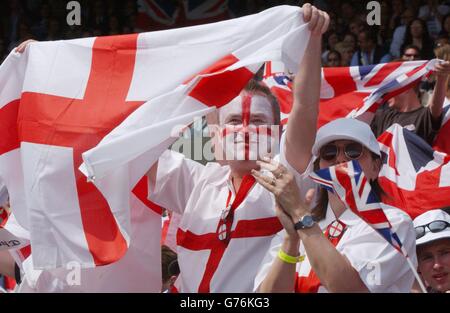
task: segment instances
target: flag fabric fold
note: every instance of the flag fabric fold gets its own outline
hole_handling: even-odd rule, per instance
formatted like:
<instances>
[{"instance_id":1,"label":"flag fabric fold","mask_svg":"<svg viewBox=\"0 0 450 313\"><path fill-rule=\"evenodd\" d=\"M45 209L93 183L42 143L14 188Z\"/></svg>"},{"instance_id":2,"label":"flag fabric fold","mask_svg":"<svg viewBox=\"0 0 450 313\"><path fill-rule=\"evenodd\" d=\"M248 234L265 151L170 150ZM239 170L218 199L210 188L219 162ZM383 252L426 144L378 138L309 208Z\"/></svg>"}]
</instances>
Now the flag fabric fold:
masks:
<instances>
[{"instance_id":1,"label":"flag fabric fold","mask_svg":"<svg viewBox=\"0 0 450 313\"><path fill-rule=\"evenodd\" d=\"M383 157L383 165L379 177L380 184L387 195L382 199L385 203L402 209L408 213L413 219L428 210L446 207L450 204L450 155L434 150L421 138L412 132L403 128L399 124L394 124L385 132L378 139Z\"/></svg>"}]
</instances>

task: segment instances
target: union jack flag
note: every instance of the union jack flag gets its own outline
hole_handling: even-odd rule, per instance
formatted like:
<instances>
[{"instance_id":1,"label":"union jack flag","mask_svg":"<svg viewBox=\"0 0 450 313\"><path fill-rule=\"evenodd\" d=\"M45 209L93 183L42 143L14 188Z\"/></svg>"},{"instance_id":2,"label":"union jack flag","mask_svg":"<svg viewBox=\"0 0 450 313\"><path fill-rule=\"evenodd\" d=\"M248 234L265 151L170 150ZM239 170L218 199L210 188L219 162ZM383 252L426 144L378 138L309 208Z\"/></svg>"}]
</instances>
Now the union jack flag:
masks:
<instances>
[{"instance_id":1,"label":"union jack flag","mask_svg":"<svg viewBox=\"0 0 450 313\"><path fill-rule=\"evenodd\" d=\"M383 158L383 166L380 172L379 179L380 184L387 195L383 199L384 203L403 209L413 218L428 210L445 207L450 205L450 155L434 150L420 137L408 130L403 128L399 124L395 124L378 138Z\"/></svg>"},{"instance_id":2,"label":"union jack flag","mask_svg":"<svg viewBox=\"0 0 450 313\"><path fill-rule=\"evenodd\" d=\"M372 188L369 182L365 176L358 161L352 160L350 162L319 170L310 175L312 179L327 190L336 194L346 206L349 209L357 215L373 228L398 251L407 257L408 255L396 233L392 229L391 224L387 218L381 206L380 200Z\"/></svg>"},{"instance_id":3,"label":"union jack flag","mask_svg":"<svg viewBox=\"0 0 450 313\"><path fill-rule=\"evenodd\" d=\"M320 99L319 127L337 118L346 117L354 117L369 123L374 113L382 103L412 87L425 76L429 75L437 59L428 61L396 62L375 65L346 67L323 68ZM292 84L291 75L284 73L281 64L267 63L263 80L277 97L281 105L282 117L285 121L292 108Z\"/></svg>"},{"instance_id":4,"label":"union jack flag","mask_svg":"<svg viewBox=\"0 0 450 313\"><path fill-rule=\"evenodd\" d=\"M229 18L228 0L183 0L183 11L186 25L195 25L220 21Z\"/></svg>"},{"instance_id":5,"label":"union jack flag","mask_svg":"<svg viewBox=\"0 0 450 313\"><path fill-rule=\"evenodd\" d=\"M184 0L180 1L172 0L137 0L138 8L137 27L143 30L159 30L185 26L189 26L217 22L230 18L228 4L228 0Z\"/></svg>"},{"instance_id":6,"label":"union jack flag","mask_svg":"<svg viewBox=\"0 0 450 313\"><path fill-rule=\"evenodd\" d=\"M137 24L138 27L143 30L156 30L174 27L179 21L180 9L178 5L175 1L159 0L138 0L137 3L138 7Z\"/></svg>"}]
</instances>

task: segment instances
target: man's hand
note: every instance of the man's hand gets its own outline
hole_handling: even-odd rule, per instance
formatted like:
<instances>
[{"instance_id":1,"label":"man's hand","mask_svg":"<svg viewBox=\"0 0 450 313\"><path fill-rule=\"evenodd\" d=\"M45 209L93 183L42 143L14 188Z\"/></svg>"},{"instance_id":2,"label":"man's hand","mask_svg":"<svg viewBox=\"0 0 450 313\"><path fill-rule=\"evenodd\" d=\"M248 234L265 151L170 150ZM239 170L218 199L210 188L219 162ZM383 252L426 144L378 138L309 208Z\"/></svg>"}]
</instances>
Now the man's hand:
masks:
<instances>
[{"instance_id":1,"label":"man's hand","mask_svg":"<svg viewBox=\"0 0 450 313\"><path fill-rule=\"evenodd\" d=\"M27 40L23 42L17 47L15 48L15 52L18 53L23 53L28 45L32 42L36 42L36 40L30 39L31 40Z\"/></svg>"},{"instance_id":2,"label":"man's hand","mask_svg":"<svg viewBox=\"0 0 450 313\"><path fill-rule=\"evenodd\" d=\"M313 34L311 35L319 36L323 35L328 29L330 21L329 15L325 12L320 10L308 3L307 3L302 6L304 16L304 20L307 24L309 21L309 28Z\"/></svg>"}]
</instances>

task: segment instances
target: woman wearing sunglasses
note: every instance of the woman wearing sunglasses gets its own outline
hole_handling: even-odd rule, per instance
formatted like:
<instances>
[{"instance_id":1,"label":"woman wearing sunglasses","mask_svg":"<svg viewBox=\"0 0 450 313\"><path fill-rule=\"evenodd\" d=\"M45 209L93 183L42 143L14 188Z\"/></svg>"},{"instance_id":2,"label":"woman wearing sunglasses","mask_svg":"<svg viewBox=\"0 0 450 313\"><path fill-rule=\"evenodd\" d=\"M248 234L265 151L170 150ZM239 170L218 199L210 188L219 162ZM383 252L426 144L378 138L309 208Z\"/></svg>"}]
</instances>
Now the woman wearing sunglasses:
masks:
<instances>
[{"instance_id":1,"label":"woman wearing sunglasses","mask_svg":"<svg viewBox=\"0 0 450 313\"><path fill-rule=\"evenodd\" d=\"M262 292L410 292L414 279L414 275L409 268L404 257L398 252L377 232L351 211L347 209L337 196L322 189L317 192L313 206L301 200L295 177L306 179L313 169L326 168L355 159L360 163L366 177L379 195L382 190L378 183L377 178L382 165L379 145L368 124L352 119L337 119L323 126L317 131L321 77L320 53L321 49L321 41L312 35L294 83L294 103L285 135L285 145L280 148L286 153L281 153L281 163L286 164L288 168L272 160L259 162L262 171L251 171L258 182L275 195L277 202L277 215L284 228L272 241L271 247L261 264L255 283L255 290ZM403 211L381 204L385 213L412 260L416 262L414 229L410 218ZM312 199L312 194L310 190L306 198ZM265 175L269 170L271 174Z\"/></svg>"},{"instance_id":2,"label":"woman wearing sunglasses","mask_svg":"<svg viewBox=\"0 0 450 313\"><path fill-rule=\"evenodd\" d=\"M416 232L416 239L418 263L418 268L425 282L429 287L429 292L446 292L450 293L450 215L442 210L432 210L424 213L419 216L414 220L414 224Z\"/></svg>"}]
</instances>

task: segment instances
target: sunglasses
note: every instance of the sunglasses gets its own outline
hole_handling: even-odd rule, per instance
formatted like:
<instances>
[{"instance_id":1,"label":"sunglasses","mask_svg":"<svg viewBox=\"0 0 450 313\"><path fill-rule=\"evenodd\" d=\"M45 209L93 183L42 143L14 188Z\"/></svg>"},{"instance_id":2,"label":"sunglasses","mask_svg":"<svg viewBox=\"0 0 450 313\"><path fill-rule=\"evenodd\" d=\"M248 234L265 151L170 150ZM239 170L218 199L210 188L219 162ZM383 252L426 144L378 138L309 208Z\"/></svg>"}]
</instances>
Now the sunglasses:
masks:
<instances>
[{"instance_id":1,"label":"sunglasses","mask_svg":"<svg viewBox=\"0 0 450 313\"><path fill-rule=\"evenodd\" d=\"M416 236L416 240L422 237L426 234L426 228L428 228L432 233L436 233L442 231L450 226L450 223L441 220L437 220L429 223L425 225L415 227Z\"/></svg>"},{"instance_id":2,"label":"sunglasses","mask_svg":"<svg viewBox=\"0 0 450 313\"><path fill-rule=\"evenodd\" d=\"M349 143L344 146L343 149L344 154L347 158L351 160L355 160L359 159L362 155L363 151L363 147L361 144L357 143ZM327 144L320 149L320 155L319 153L320 158L326 161L330 161L335 160L340 151L341 147L339 147L335 144Z\"/></svg>"}]
</instances>

